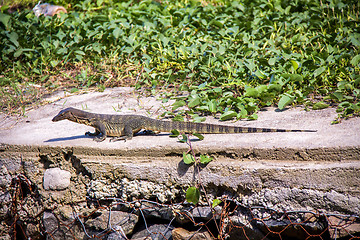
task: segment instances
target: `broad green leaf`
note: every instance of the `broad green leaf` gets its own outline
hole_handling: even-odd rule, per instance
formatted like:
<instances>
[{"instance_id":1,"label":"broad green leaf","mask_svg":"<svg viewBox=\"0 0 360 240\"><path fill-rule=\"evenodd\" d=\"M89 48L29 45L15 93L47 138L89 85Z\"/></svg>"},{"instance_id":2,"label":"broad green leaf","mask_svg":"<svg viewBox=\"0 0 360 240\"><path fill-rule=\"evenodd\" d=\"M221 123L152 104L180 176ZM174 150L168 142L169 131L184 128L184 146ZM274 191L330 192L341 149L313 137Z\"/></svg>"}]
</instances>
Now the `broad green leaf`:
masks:
<instances>
[{"instance_id":1,"label":"broad green leaf","mask_svg":"<svg viewBox=\"0 0 360 240\"><path fill-rule=\"evenodd\" d=\"M191 98L188 104L188 107L191 108L192 108L200 104L201 102L201 98L200 100L199 96L194 96L196 97Z\"/></svg>"},{"instance_id":2,"label":"broad green leaf","mask_svg":"<svg viewBox=\"0 0 360 240\"><path fill-rule=\"evenodd\" d=\"M19 48L19 50L18 48L14 54L15 59L16 58L20 56L23 52L23 49Z\"/></svg>"},{"instance_id":3,"label":"broad green leaf","mask_svg":"<svg viewBox=\"0 0 360 240\"><path fill-rule=\"evenodd\" d=\"M205 155L200 155L200 163L205 164L211 163L210 162L214 159L212 157Z\"/></svg>"},{"instance_id":4,"label":"broad green leaf","mask_svg":"<svg viewBox=\"0 0 360 240\"><path fill-rule=\"evenodd\" d=\"M347 101L345 101L341 103L340 102L339 107L346 108L351 106L351 103Z\"/></svg>"},{"instance_id":5,"label":"broad green leaf","mask_svg":"<svg viewBox=\"0 0 360 240\"><path fill-rule=\"evenodd\" d=\"M183 159L184 163L190 165L188 164L193 164L195 161L194 157L193 156L193 155L185 153L183 153Z\"/></svg>"},{"instance_id":6,"label":"broad green leaf","mask_svg":"<svg viewBox=\"0 0 360 240\"><path fill-rule=\"evenodd\" d=\"M237 116L237 113L234 111L230 111L232 110L228 111L224 113L220 116L220 120L223 121L229 120Z\"/></svg>"},{"instance_id":7,"label":"broad green leaf","mask_svg":"<svg viewBox=\"0 0 360 240\"><path fill-rule=\"evenodd\" d=\"M214 208L220 204L221 202L222 204L222 201L218 199L214 199L212 203L212 208Z\"/></svg>"},{"instance_id":8,"label":"broad green leaf","mask_svg":"<svg viewBox=\"0 0 360 240\"><path fill-rule=\"evenodd\" d=\"M15 45L13 46L19 47L18 37L19 39L19 37L17 33L15 32L10 32L12 33L8 34L9 40Z\"/></svg>"},{"instance_id":9,"label":"broad green leaf","mask_svg":"<svg viewBox=\"0 0 360 240\"><path fill-rule=\"evenodd\" d=\"M1 12L0 13L0 22L4 24L3 25L6 27L4 28L8 28L8 24L11 17L10 16L10 15L5 14Z\"/></svg>"},{"instance_id":10,"label":"broad green leaf","mask_svg":"<svg viewBox=\"0 0 360 240\"><path fill-rule=\"evenodd\" d=\"M294 97L287 95L283 94L285 95L282 95L278 103L278 107L281 111L282 110L287 106L293 102L294 98Z\"/></svg>"},{"instance_id":11,"label":"broad green leaf","mask_svg":"<svg viewBox=\"0 0 360 240\"><path fill-rule=\"evenodd\" d=\"M318 102L314 104L312 108L314 109L312 110L318 110L323 109L329 107L329 105L323 102Z\"/></svg>"},{"instance_id":12,"label":"broad green leaf","mask_svg":"<svg viewBox=\"0 0 360 240\"><path fill-rule=\"evenodd\" d=\"M246 118L246 117L248 113L247 111L242 104L238 104L239 111L237 115L237 118L240 119Z\"/></svg>"},{"instance_id":13,"label":"broad green leaf","mask_svg":"<svg viewBox=\"0 0 360 240\"><path fill-rule=\"evenodd\" d=\"M354 67L358 66L358 65L360 61L360 54L359 54L355 56L354 56L351 61L351 63Z\"/></svg>"},{"instance_id":14,"label":"broad green leaf","mask_svg":"<svg viewBox=\"0 0 360 240\"><path fill-rule=\"evenodd\" d=\"M186 192L186 201L195 205L199 202L200 198L200 192L198 188L194 187L189 187Z\"/></svg>"},{"instance_id":15,"label":"broad green leaf","mask_svg":"<svg viewBox=\"0 0 360 240\"><path fill-rule=\"evenodd\" d=\"M84 56L86 54L84 52L80 50L77 50L73 52L77 53L76 54Z\"/></svg>"},{"instance_id":16,"label":"broad green leaf","mask_svg":"<svg viewBox=\"0 0 360 240\"><path fill-rule=\"evenodd\" d=\"M223 24L219 21L213 19L213 21L212 19L209 23L209 25L211 25L221 28L223 27Z\"/></svg>"},{"instance_id":17,"label":"broad green leaf","mask_svg":"<svg viewBox=\"0 0 360 240\"><path fill-rule=\"evenodd\" d=\"M342 101L344 99L344 95L340 92L335 92L331 94L330 93L330 97L339 101Z\"/></svg>"},{"instance_id":18,"label":"broad green leaf","mask_svg":"<svg viewBox=\"0 0 360 240\"><path fill-rule=\"evenodd\" d=\"M316 77L322 74L326 69L325 67L319 67L319 68L315 70L313 74L314 74L314 77Z\"/></svg>"},{"instance_id":19,"label":"broad green leaf","mask_svg":"<svg viewBox=\"0 0 360 240\"><path fill-rule=\"evenodd\" d=\"M272 66L276 63L276 59L274 56L272 59L271 57L268 61L268 64Z\"/></svg>"},{"instance_id":20,"label":"broad green leaf","mask_svg":"<svg viewBox=\"0 0 360 240\"><path fill-rule=\"evenodd\" d=\"M249 120L257 120L258 119L258 115L254 113L255 114L253 114L249 116L248 117Z\"/></svg>"},{"instance_id":21,"label":"broad green leaf","mask_svg":"<svg viewBox=\"0 0 360 240\"><path fill-rule=\"evenodd\" d=\"M116 27L113 31L113 34L116 39L118 39L121 33L121 29L117 27L117 29Z\"/></svg>"},{"instance_id":22,"label":"broad green leaf","mask_svg":"<svg viewBox=\"0 0 360 240\"><path fill-rule=\"evenodd\" d=\"M259 95L259 93L257 89L253 88L250 88L250 87L246 89L245 96L248 97L252 97L257 98Z\"/></svg>"},{"instance_id":23,"label":"broad green leaf","mask_svg":"<svg viewBox=\"0 0 360 240\"><path fill-rule=\"evenodd\" d=\"M193 114L193 116L191 113L191 116L194 122L198 123L202 122L206 120L206 117L201 117L197 114Z\"/></svg>"},{"instance_id":24,"label":"broad green leaf","mask_svg":"<svg viewBox=\"0 0 360 240\"><path fill-rule=\"evenodd\" d=\"M256 66L255 64L255 60L253 59L246 59L244 63L247 68L252 72L254 71Z\"/></svg>"},{"instance_id":25,"label":"broad green leaf","mask_svg":"<svg viewBox=\"0 0 360 240\"><path fill-rule=\"evenodd\" d=\"M177 108L182 107L186 105L186 102L183 100L176 100L172 105L172 110L176 110Z\"/></svg>"}]
</instances>

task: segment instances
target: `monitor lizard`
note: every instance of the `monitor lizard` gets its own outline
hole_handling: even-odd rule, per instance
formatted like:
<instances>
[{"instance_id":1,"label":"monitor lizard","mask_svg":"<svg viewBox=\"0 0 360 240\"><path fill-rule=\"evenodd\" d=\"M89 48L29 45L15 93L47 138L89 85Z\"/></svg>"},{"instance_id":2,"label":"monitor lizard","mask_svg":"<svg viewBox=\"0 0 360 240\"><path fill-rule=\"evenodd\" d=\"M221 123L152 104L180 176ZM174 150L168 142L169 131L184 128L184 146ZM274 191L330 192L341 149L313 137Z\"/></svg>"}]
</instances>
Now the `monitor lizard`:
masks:
<instances>
[{"instance_id":1,"label":"monitor lizard","mask_svg":"<svg viewBox=\"0 0 360 240\"><path fill-rule=\"evenodd\" d=\"M188 133L201 133L218 134L241 133L272 132L316 132L316 130L298 130L276 129L264 128L242 127L221 125L204 123L168 121L158 120L139 115L116 115L91 113L70 107L59 112L51 121L55 122L66 119L78 123L88 125L95 128L95 133L86 132L85 135L94 136L94 140L98 142L104 141L108 137L115 137L111 140L128 140L132 139L133 135L140 131L142 129L163 132L170 132L175 129L181 132Z\"/></svg>"}]
</instances>

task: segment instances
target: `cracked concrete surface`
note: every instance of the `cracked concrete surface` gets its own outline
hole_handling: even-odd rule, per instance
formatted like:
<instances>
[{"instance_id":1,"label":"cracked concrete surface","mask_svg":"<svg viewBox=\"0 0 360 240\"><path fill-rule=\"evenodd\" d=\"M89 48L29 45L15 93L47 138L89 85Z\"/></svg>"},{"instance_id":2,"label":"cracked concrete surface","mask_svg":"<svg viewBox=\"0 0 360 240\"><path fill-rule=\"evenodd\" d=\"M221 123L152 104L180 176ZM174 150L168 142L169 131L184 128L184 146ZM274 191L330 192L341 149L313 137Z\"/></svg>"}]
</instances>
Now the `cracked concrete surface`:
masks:
<instances>
[{"instance_id":1,"label":"cracked concrete surface","mask_svg":"<svg viewBox=\"0 0 360 240\"><path fill-rule=\"evenodd\" d=\"M100 143L94 142L91 138L84 135L85 131L93 131L93 128L68 121L52 122L51 120L60 110L70 106L82 109L87 109L92 112L111 114L140 114L155 118L159 116L170 103L164 106L154 97L140 97L129 88L118 88L114 89L108 89L101 93L99 92L63 97L61 93L51 97L52 102L56 97L61 99L29 112L26 117L17 120L4 115L0 116L1 121L0 142L6 144L69 147L84 147L104 149L142 150L140 151L174 149L183 148L183 144L178 142L174 139L168 137L168 133L162 133L158 136L140 135L127 142L111 142L107 139ZM207 122L227 125L275 128L298 129L312 129L318 131L314 133L261 133L239 134L206 134L204 141L194 142L193 146L200 151L212 149L232 149L251 148L272 150L276 148L310 149L321 148L358 148L360 144L360 118L355 118L343 121L339 124L331 125L331 121L338 115L333 108L315 111L305 111L301 108L291 108L280 112L275 108L268 108L258 113L259 119L255 121L220 122L212 117L207 117Z\"/></svg>"}]
</instances>

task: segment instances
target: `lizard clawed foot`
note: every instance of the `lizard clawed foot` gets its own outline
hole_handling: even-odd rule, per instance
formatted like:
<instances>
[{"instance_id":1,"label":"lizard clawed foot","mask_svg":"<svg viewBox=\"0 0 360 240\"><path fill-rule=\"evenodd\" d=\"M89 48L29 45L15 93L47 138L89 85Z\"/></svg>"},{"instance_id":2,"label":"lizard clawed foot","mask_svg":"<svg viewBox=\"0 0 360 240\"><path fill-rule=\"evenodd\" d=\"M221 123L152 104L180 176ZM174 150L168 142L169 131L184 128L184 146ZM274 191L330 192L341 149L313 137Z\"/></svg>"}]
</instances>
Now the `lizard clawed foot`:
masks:
<instances>
[{"instance_id":1,"label":"lizard clawed foot","mask_svg":"<svg viewBox=\"0 0 360 240\"><path fill-rule=\"evenodd\" d=\"M122 139L125 143L127 139L127 137L114 137L110 139L110 142L122 141Z\"/></svg>"},{"instance_id":2,"label":"lizard clawed foot","mask_svg":"<svg viewBox=\"0 0 360 240\"><path fill-rule=\"evenodd\" d=\"M106 136L102 136L100 137L94 137L93 140L97 142L101 142L105 140Z\"/></svg>"},{"instance_id":3,"label":"lizard clawed foot","mask_svg":"<svg viewBox=\"0 0 360 240\"><path fill-rule=\"evenodd\" d=\"M84 134L87 136L96 136L100 134L97 132L93 132L93 133L89 131Z\"/></svg>"}]
</instances>

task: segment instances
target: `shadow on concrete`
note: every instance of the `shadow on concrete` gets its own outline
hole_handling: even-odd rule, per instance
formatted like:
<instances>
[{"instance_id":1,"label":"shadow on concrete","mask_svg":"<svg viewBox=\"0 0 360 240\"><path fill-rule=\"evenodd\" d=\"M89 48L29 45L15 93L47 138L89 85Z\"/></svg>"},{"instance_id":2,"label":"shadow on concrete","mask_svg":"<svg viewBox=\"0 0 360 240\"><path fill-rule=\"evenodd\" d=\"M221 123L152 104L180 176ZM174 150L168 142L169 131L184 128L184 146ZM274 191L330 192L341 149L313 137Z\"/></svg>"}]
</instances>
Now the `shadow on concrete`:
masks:
<instances>
[{"instance_id":1,"label":"shadow on concrete","mask_svg":"<svg viewBox=\"0 0 360 240\"><path fill-rule=\"evenodd\" d=\"M65 137L59 138L55 138L49 139L43 142L54 142L65 141L78 139L87 138L92 138L94 137L83 135L76 135L78 136Z\"/></svg>"},{"instance_id":2,"label":"shadow on concrete","mask_svg":"<svg viewBox=\"0 0 360 240\"><path fill-rule=\"evenodd\" d=\"M183 160L181 160L178 165L177 170L178 175L181 177L185 175L188 170L193 164L187 165L189 164L185 164Z\"/></svg>"}]
</instances>

